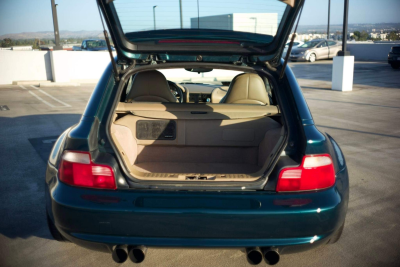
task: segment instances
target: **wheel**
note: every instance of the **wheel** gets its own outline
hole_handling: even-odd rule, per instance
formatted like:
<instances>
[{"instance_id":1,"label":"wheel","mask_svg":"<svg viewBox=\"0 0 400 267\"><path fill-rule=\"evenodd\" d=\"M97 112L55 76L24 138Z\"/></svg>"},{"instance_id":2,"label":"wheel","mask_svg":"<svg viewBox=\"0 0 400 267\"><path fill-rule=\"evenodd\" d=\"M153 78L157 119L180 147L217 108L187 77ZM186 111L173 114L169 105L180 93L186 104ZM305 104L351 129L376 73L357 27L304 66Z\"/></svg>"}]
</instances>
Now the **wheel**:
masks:
<instances>
[{"instance_id":1,"label":"wheel","mask_svg":"<svg viewBox=\"0 0 400 267\"><path fill-rule=\"evenodd\" d=\"M344 221L343 223L339 229L333 234L331 238L328 242L328 244L333 244L337 242L340 238L342 234L344 227Z\"/></svg>"},{"instance_id":2,"label":"wheel","mask_svg":"<svg viewBox=\"0 0 400 267\"><path fill-rule=\"evenodd\" d=\"M46 210L46 212L47 222L49 230L52 236L56 241L63 242L69 242L58 230L51 219L50 218L47 212Z\"/></svg>"},{"instance_id":3,"label":"wheel","mask_svg":"<svg viewBox=\"0 0 400 267\"><path fill-rule=\"evenodd\" d=\"M391 67L394 69L399 69L400 68L400 64L397 64L391 63Z\"/></svg>"},{"instance_id":4,"label":"wheel","mask_svg":"<svg viewBox=\"0 0 400 267\"><path fill-rule=\"evenodd\" d=\"M316 60L316 55L313 53L312 53L309 58L309 62L315 62Z\"/></svg>"}]
</instances>

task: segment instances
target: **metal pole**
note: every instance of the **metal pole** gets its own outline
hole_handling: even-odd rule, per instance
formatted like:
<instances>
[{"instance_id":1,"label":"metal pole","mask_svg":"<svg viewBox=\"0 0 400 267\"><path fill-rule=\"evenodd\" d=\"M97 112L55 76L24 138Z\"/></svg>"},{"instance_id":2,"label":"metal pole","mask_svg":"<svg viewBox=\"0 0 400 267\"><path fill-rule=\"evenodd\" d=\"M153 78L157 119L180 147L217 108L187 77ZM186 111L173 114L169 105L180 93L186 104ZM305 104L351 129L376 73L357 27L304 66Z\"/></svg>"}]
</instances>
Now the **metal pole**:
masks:
<instances>
[{"instance_id":1,"label":"metal pole","mask_svg":"<svg viewBox=\"0 0 400 267\"><path fill-rule=\"evenodd\" d=\"M157 6L158 5L154 6L153 7L153 14L154 26L154 30L156 30L156 20L155 9Z\"/></svg>"},{"instance_id":2,"label":"metal pole","mask_svg":"<svg viewBox=\"0 0 400 267\"><path fill-rule=\"evenodd\" d=\"M180 10L180 22L181 30L183 28L183 24L182 9L182 0L179 0Z\"/></svg>"},{"instance_id":3,"label":"metal pole","mask_svg":"<svg viewBox=\"0 0 400 267\"><path fill-rule=\"evenodd\" d=\"M58 23L57 12L56 7L55 0L51 0L52 11L53 21L54 29L55 41L55 45L53 48L53 50L61 50L63 49L61 45L60 44L59 30Z\"/></svg>"},{"instance_id":4,"label":"metal pole","mask_svg":"<svg viewBox=\"0 0 400 267\"><path fill-rule=\"evenodd\" d=\"M329 41L330 37L330 0L328 0L328 18L327 33L327 38Z\"/></svg>"},{"instance_id":5,"label":"metal pole","mask_svg":"<svg viewBox=\"0 0 400 267\"><path fill-rule=\"evenodd\" d=\"M349 0L344 0L344 13L343 24L342 43L342 50L343 51L339 52L339 56L346 56L351 54L347 51L346 52L347 46L347 40L348 22L348 12Z\"/></svg>"}]
</instances>

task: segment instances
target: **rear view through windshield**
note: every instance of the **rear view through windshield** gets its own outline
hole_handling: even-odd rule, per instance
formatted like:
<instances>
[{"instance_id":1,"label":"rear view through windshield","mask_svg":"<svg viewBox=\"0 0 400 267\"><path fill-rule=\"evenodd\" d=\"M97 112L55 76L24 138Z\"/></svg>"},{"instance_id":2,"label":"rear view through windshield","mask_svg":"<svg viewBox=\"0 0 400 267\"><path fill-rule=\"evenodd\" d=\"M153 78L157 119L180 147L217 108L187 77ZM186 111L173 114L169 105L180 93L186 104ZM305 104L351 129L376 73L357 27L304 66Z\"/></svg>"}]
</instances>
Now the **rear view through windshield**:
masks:
<instances>
[{"instance_id":1,"label":"rear view through windshield","mask_svg":"<svg viewBox=\"0 0 400 267\"><path fill-rule=\"evenodd\" d=\"M128 0L118 0L113 2L123 30L125 34L130 33L131 38L133 33L147 31L181 29L188 30L193 29L216 30L257 34L259 41L266 43L272 41L272 38L262 38L264 35L275 36L281 20L287 5L277 0L219 0L215 1L209 0L150 0L146 1Z\"/></svg>"}]
</instances>

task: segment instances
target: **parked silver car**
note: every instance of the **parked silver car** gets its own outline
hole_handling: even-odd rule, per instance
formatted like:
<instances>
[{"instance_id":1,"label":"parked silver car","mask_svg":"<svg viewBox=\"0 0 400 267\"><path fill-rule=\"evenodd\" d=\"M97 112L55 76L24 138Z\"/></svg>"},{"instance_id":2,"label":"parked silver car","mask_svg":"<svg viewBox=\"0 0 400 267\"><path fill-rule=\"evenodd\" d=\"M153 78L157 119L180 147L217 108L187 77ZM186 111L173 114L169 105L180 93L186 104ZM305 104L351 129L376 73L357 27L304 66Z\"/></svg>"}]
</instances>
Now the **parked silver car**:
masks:
<instances>
[{"instance_id":1,"label":"parked silver car","mask_svg":"<svg viewBox=\"0 0 400 267\"><path fill-rule=\"evenodd\" d=\"M294 41L293 45L292 50L297 47L298 47L304 44L304 42L300 41ZM288 48L290 44L290 42L288 42L285 46L284 50L282 54L282 58L285 58L287 53Z\"/></svg>"},{"instance_id":2,"label":"parked silver car","mask_svg":"<svg viewBox=\"0 0 400 267\"><path fill-rule=\"evenodd\" d=\"M290 60L293 61L308 61L313 62L320 59L325 59L332 58L337 55L340 50L341 52L341 43L336 41L330 40L320 39L316 39L311 41L307 42L300 46L295 48L291 51Z\"/></svg>"}]
</instances>

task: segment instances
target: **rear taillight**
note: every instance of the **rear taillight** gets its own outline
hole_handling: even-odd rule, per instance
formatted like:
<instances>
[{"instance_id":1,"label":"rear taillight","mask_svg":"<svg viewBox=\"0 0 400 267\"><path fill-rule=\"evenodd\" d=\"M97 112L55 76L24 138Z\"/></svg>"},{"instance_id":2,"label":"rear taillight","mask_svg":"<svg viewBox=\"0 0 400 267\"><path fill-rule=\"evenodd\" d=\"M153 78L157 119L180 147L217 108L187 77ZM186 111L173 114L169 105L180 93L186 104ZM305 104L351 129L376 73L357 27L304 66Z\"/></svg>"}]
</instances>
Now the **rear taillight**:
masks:
<instances>
[{"instance_id":1,"label":"rear taillight","mask_svg":"<svg viewBox=\"0 0 400 267\"><path fill-rule=\"evenodd\" d=\"M286 192L301 191L316 190L321 189L328 188L334 185L335 181L335 174L333 165L331 157L327 154L321 155L310 155L304 156L302 163L299 167L289 168L285 168L280 172L276 191L279 192Z\"/></svg>"},{"instance_id":2,"label":"rear taillight","mask_svg":"<svg viewBox=\"0 0 400 267\"><path fill-rule=\"evenodd\" d=\"M59 172L59 179L63 182L70 185L84 187L104 189L116 189L114 174L112 168L109 166L96 164L91 161L91 155L87 152L80 152L66 151L63 155L60 165Z\"/></svg>"}]
</instances>

